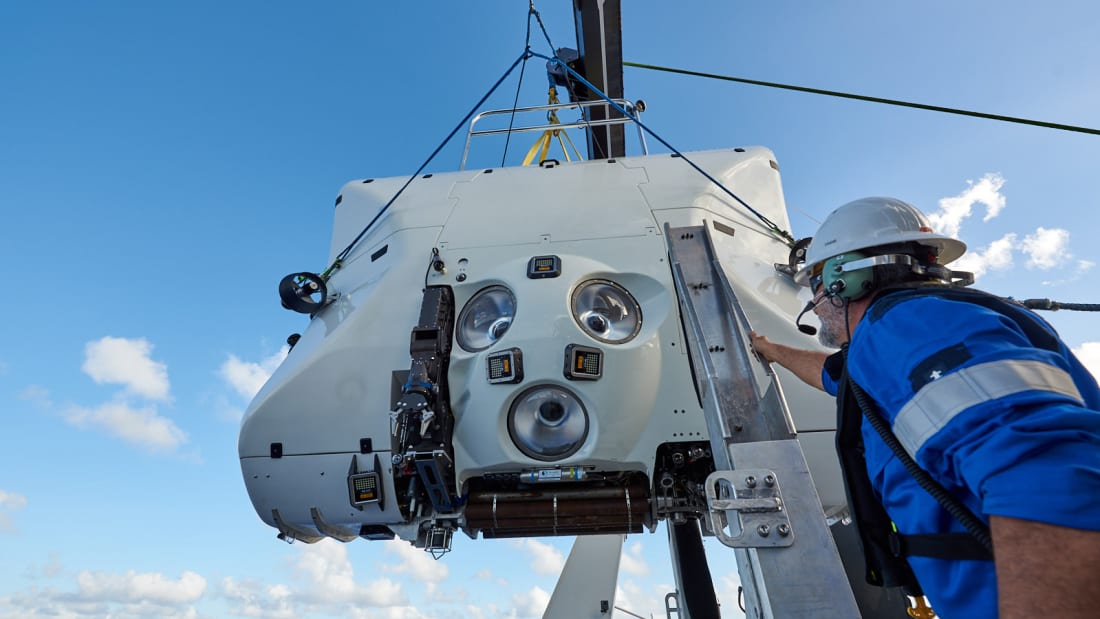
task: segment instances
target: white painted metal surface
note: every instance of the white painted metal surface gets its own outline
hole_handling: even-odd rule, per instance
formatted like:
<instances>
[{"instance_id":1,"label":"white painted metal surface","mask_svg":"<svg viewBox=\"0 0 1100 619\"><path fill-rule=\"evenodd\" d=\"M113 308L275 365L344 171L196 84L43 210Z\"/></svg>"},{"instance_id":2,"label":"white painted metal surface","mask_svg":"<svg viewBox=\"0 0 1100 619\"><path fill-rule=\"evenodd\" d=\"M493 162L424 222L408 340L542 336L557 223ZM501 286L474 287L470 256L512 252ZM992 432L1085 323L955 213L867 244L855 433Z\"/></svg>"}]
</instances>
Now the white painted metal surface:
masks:
<instances>
[{"instance_id":1,"label":"white painted metal surface","mask_svg":"<svg viewBox=\"0 0 1100 619\"><path fill-rule=\"evenodd\" d=\"M623 543L625 535L594 535L577 537L544 613L542 619L603 619L614 614L615 595Z\"/></svg>"},{"instance_id":2,"label":"white painted metal surface","mask_svg":"<svg viewBox=\"0 0 1100 619\"><path fill-rule=\"evenodd\" d=\"M468 481L487 474L516 473L551 466L583 466L592 471L638 471L652 478L656 450L660 443L707 440L702 411L693 386L662 230L664 225L699 225L704 219L726 225L734 234L715 234L717 252L752 324L778 341L805 347L816 343L796 330L792 321L804 303L799 288L772 266L787 261L788 249L750 215L677 157L657 155L606 161L579 162L548 168L510 168L440 174L415 180L328 282L337 300L316 315L289 356L248 408L238 444L247 488L259 516L274 527L273 510L303 529L316 530L309 510L316 506L330 524L349 528L382 523L407 540L415 540L418 522L406 522L392 506L392 474L383 475L386 509L349 507L345 475L367 437L387 469L394 373L409 368L409 332L417 319L424 285L453 287L456 314L476 292L490 285L506 285L517 298L516 318L504 337L486 351L468 352L454 345L449 378L455 425L454 448L458 496ZM526 457L513 443L505 423L510 404L517 393L537 384L557 385L573 391L588 411L591 425L585 444L573 456L549 464ZM779 372L826 513L845 502L832 442L832 399ZM626 288L641 304L642 329L634 339L620 346L598 342L584 333L569 312L570 293L577 285L594 278L608 279ZM789 229L777 168L767 148L688 154L778 226ZM406 177L348 183L336 208L331 257L340 252L405 182ZM598 381L569 381L563 375L563 348L569 344L596 346L605 352L604 376ZM510 347L522 348L525 378L517 385L486 383L486 355ZM548 253L562 258L561 277L538 280L526 278L527 260ZM442 273L428 268L433 247L447 266ZM271 443L282 443L282 458L271 458Z\"/></svg>"}]
</instances>

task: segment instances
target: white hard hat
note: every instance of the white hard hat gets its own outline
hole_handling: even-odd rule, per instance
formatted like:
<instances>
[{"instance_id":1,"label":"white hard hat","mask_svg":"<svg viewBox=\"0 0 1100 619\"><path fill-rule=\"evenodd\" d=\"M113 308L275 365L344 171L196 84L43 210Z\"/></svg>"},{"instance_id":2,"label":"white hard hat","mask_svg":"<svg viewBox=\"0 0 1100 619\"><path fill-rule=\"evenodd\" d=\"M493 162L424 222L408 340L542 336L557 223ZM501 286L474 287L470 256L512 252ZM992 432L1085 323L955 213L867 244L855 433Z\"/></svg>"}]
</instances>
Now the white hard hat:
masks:
<instances>
[{"instance_id":1,"label":"white hard hat","mask_svg":"<svg viewBox=\"0 0 1100 619\"><path fill-rule=\"evenodd\" d=\"M883 197L868 197L848 203L834 210L820 226L807 251L804 267L795 274L795 282L806 287L814 267L835 256L854 251L870 254L875 253L869 249L881 246L912 242L938 250L938 264L946 264L960 257L966 250L966 244L953 238L934 233L926 216L916 207L896 199Z\"/></svg>"}]
</instances>

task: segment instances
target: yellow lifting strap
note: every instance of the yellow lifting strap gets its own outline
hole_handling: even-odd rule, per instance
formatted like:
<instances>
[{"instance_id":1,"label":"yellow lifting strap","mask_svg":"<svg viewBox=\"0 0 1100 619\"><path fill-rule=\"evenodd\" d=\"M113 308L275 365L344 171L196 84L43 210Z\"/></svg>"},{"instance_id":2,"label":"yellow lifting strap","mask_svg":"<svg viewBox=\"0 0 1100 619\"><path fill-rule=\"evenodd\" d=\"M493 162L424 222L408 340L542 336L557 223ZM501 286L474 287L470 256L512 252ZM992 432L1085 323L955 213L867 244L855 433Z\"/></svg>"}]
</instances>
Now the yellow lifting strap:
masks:
<instances>
[{"instance_id":1,"label":"yellow lifting strap","mask_svg":"<svg viewBox=\"0 0 1100 619\"><path fill-rule=\"evenodd\" d=\"M536 141L524 158L522 165L526 166L530 165L537 155L539 164L546 160L552 139L557 138L567 162L572 161L562 138L569 142L578 160L583 159L568 134L559 129L547 129ZM556 90L553 86L549 88L548 99L548 104L553 105L559 103ZM548 115L549 124L561 124L555 111L551 110Z\"/></svg>"},{"instance_id":2,"label":"yellow lifting strap","mask_svg":"<svg viewBox=\"0 0 1100 619\"><path fill-rule=\"evenodd\" d=\"M913 607L907 609L907 614L913 619L936 619L937 615L929 605L925 596L913 597L909 598L914 605Z\"/></svg>"}]
</instances>

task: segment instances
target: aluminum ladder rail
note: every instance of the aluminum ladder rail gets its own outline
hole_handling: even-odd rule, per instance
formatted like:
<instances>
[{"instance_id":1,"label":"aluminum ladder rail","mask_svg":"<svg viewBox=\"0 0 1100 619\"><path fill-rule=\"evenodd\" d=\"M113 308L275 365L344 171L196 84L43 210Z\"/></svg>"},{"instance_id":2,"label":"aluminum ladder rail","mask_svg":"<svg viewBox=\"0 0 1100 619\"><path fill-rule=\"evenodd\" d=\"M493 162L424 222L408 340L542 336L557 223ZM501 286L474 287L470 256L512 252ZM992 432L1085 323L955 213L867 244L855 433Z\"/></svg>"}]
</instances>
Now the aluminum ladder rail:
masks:
<instances>
[{"instance_id":1,"label":"aluminum ladder rail","mask_svg":"<svg viewBox=\"0 0 1100 619\"><path fill-rule=\"evenodd\" d=\"M745 595L747 617L765 619L812 617L819 619L850 619L860 614L793 425L778 381L769 367L756 360L748 345L749 322L716 256L706 221L702 226L665 228L670 261L698 389L706 419L716 470L705 483L711 531L725 544L734 548ZM766 391L761 391L757 375L767 377Z\"/></svg>"}]
</instances>

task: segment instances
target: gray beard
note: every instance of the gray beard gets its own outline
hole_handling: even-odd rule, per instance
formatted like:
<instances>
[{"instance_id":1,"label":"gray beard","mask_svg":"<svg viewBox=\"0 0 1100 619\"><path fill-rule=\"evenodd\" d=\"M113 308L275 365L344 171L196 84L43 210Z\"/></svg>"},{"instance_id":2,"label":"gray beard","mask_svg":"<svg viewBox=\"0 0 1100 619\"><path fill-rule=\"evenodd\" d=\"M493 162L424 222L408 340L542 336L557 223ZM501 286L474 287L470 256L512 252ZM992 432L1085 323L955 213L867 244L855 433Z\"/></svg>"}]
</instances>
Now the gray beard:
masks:
<instances>
[{"instance_id":1,"label":"gray beard","mask_svg":"<svg viewBox=\"0 0 1100 619\"><path fill-rule=\"evenodd\" d=\"M840 338L840 334L833 332L836 331L822 324L822 328L819 330L818 335L819 342L824 346L837 349L841 348L843 344L847 342L847 337Z\"/></svg>"},{"instance_id":2,"label":"gray beard","mask_svg":"<svg viewBox=\"0 0 1100 619\"><path fill-rule=\"evenodd\" d=\"M832 348L840 348L849 340L845 318L846 307L831 306L831 300L828 308L818 316L821 325L818 334L819 342L824 346Z\"/></svg>"}]
</instances>

